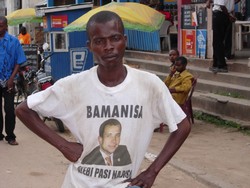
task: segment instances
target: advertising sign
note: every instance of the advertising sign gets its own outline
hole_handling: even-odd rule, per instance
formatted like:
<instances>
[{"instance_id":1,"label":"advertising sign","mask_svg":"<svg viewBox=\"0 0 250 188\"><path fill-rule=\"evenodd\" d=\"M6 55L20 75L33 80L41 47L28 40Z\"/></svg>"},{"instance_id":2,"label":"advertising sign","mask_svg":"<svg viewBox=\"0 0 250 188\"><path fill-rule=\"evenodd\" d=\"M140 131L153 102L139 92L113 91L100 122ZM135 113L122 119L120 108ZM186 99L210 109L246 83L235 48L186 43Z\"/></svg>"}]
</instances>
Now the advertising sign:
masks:
<instances>
[{"instance_id":1,"label":"advertising sign","mask_svg":"<svg viewBox=\"0 0 250 188\"><path fill-rule=\"evenodd\" d=\"M83 48L74 48L70 49L70 57L71 61L70 59L71 65L71 72L73 73L82 72L80 71L84 70L87 60L88 53L88 49L85 47L81 47Z\"/></svg>"},{"instance_id":2,"label":"advertising sign","mask_svg":"<svg viewBox=\"0 0 250 188\"><path fill-rule=\"evenodd\" d=\"M200 58L204 59L206 58L206 54L207 38L207 30L197 30L196 33L196 39L197 37L196 44L196 56Z\"/></svg>"},{"instance_id":3,"label":"advertising sign","mask_svg":"<svg viewBox=\"0 0 250 188\"><path fill-rule=\"evenodd\" d=\"M196 31L194 30L182 30L182 51L184 55L196 56Z\"/></svg>"},{"instance_id":4,"label":"advertising sign","mask_svg":"<svg viewBox=\"0 0 250 188\"><path fill-rule=\"evenodd\" d=\"M56 16L52 15L51 18L51 27L54 28L63 28L67 26L68 24L68 16L66 15L58 15Z\"/></svg>"}]
</instances>

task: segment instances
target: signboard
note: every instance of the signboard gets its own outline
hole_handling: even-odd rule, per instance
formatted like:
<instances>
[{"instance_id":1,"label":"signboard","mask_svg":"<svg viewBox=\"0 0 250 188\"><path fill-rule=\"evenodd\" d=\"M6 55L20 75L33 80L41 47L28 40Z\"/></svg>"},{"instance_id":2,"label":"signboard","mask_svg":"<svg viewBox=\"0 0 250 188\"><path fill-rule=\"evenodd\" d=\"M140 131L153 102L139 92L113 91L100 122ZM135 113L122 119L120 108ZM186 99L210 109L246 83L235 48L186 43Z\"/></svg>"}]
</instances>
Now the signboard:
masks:
<instances>
[{"instance_id":1,"label":"signboard","mask_svg":"<svg viewBox=\"0 0 250 188\"><path fill-rule=\"evenodd\" d=\"M70 56L71 68L71 72L74 73L80 72L84 70L85 69L86 61L87 63L88 49L85 47L81 47L83 48L74 48L70 49Z\"/></svg>"},{"instance_id":2,"label":"signboard","mask_svg":"<svg viewBox=\"0 0 250 188\"><path fill-rule=\"evenodd\" d=\"M199 7L196 5L183 5L181 9L181 28L184 29L196 29L194 28L201 29L206 29L207 27L207 11L205 7Z\"/></svg>"},{"instance_id":3,"label":"signboard","mask_svg":"<svg viewBox=\"0 0 250 188\"><path fill-rule=\"evenodd\" d=\"M207 38L207 30L197 30L196 33L196 39L197 37L196 44L196 53L197 57L204 59L206 58L206 54Z\"/></svg>"},{"instance_id":4,"label":"signboard","mask_svg":"<svg viewBox=\"0 0 250 188\"><path fill-rule=\"evenodd\" d=\"M194 30L182 30L182 51L184 55L196 56L196 31Z\"/></svg>"},{"instance_id":5,"label":"signboard","mask_svg":"<svg viewBox=\"0 0 250 188\"><path fill-rule=\"evenodd\" d=\"M184 5L181 9L181 28L184 29L192 29L196 28L192 25L192 12L195 12L195 7L192 5Z\"/></svg>"},{"instance_id":6,"label":"signboard","mask_svg":"<svg viewBox=\"0 0 250 188\"><path fill-rule=\"evenodd\" d=\"M37 45L22 45L22 47L26 56L28 64L29 63L31 63L32 68L35 70L37 69Z\"/></svg>"},{"instance_id":7,"label":"signboard","mask_svg":"<svg viewBox=\"0 0 250 188\"><path fill-rule=\"evenodd\" d=\"M207 9L204 7L199 7L198 9L198 6L196 10L197 14L197 17L198 25L197 29L207 29Z\"/></svg>"},{"instance_id":8,"label":"signboard","mask_svg":"<svg viewBox=\"0 0 250 188\"><path fill-rule=\"evenodd\" d=\"M51 27L54 28L63 28L67 26L68 24L68 16L66 15L52 15L51 18Z\"/></svg>"}]
</instances>

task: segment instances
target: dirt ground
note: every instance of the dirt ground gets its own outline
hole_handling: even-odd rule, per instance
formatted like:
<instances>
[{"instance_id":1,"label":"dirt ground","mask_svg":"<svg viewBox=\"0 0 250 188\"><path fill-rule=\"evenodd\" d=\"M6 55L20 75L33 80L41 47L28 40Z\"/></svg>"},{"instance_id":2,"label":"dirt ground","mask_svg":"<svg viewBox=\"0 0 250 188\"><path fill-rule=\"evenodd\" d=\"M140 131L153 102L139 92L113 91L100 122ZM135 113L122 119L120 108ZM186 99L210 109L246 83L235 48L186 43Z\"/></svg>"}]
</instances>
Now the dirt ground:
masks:
<instances>
[{"instance_id":1,"label":"dirt ground","mask_svg":"<svg viewBox=\"0 0 250 188\"><path fill-rule=\"evenodd\" d=\"M245 188L249 187L250 161L250 137L238 132L234 129L219 128L209 124L196 120L191 133L185 143L173 158L161 171L155 183L154 188L165 188L169 187L178 188L241 188ZM59 188L62 182L69 162L55 149L32 133L17 120L16 133L19 146L10 146L4 141L0 141L1 160L0 161L1 168L0 173L0 188ZM159 152L168 136L166 128L163 133L154 133L152 141L145 159L142 165L141 170L145 169ZM69 139L72 139L70 133L66 132L64 133L58 133ZM53 122L49 122L51 128L56 129Z\"/></svg>"}]
</instances>

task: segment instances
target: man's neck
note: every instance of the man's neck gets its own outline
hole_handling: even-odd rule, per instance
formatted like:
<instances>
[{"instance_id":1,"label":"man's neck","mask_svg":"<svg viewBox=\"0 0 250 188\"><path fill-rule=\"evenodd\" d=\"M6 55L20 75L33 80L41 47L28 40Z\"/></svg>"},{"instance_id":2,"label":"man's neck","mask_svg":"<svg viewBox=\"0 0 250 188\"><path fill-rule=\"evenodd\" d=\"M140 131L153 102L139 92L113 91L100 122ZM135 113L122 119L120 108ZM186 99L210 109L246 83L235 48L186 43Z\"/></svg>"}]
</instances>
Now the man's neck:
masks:
<instances>
[{"instance_id":1,"label":"man's neck","mask_svg":"<svg viewBox=\"0 0 250 188\"><path fill-rule=\"evenodd\" d=\"M101 83L108 87L113 87L118 85L124 81L127 75L127 70L125 66L123 65L120 66L122 67L112 68L110 69L102 67L99 66L97 70L98 77Z\"/></svg>"},{"instance_id":2,"label":"man's neck","mask_svg":"<svg viewBox=\"0 0 250 188\"><path fill-rule=\"evenodd\" d=\"M6 32L4 32L4 33L0 35L0 39L4 38Z\"/></svg>"}]
</instances>

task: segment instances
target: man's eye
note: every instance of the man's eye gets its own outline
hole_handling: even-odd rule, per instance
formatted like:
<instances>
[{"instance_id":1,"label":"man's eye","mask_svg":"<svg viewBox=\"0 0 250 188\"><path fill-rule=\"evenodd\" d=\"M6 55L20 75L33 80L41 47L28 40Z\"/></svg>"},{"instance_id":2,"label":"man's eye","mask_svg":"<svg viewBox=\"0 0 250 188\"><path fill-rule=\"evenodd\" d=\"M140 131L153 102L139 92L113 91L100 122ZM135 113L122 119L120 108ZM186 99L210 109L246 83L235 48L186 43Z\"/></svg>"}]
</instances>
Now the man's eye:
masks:
<instances>
[{"instance_id":1,"label":"man's eye","mask_svg":"<svg viewBox=\"0 0 250 188\"><path fill-rule=\"evenodd\" d=\"M121 36L119 35L116 35L112 36L111 40L115 42L120 40L121 38Z\"/></svg>"},{"instance_id":2,"label":"man's eye","mask_svg":"<svg viewBox=\"0 0 250 188\"><path fill-rule=\"evenodd\" d=\"M99 45L103 44L103 41L105 40L99 39L95 40L94 41L95 45Z\"/></svg>"}]
</instances>

